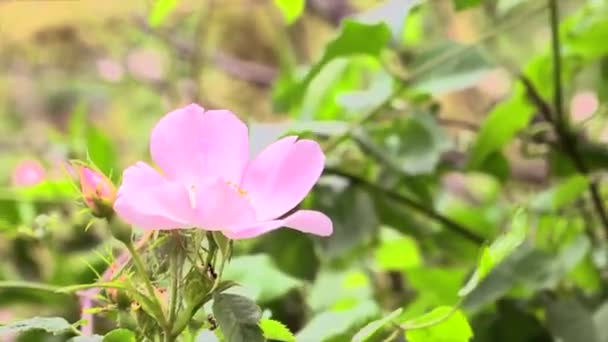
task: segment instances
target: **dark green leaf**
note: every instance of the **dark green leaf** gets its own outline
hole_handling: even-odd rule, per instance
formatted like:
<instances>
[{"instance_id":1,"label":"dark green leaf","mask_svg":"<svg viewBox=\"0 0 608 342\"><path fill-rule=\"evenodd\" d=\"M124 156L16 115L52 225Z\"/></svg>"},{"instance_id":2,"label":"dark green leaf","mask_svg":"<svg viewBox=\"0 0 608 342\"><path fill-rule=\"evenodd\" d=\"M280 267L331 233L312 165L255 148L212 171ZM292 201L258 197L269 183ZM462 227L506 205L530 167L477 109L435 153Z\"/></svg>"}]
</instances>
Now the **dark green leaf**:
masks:
<instances>
[{"instance_id":1,"label":"dark green leaf","mask_svg":"<svg viewBox=\"0 0 608 342\"><path fill-rule=\"evenodd\" d=\"M574 298L562 298L549 303L546 308L547 322L549 329L556 340L567 342L577 342L581 341L592 342L601 342L598 338L592 316L591 312L578 301Z\"/></svg>"},{"instance_id":2,"label":"dark green leaf","mask_svg":"<svg viewBox=\"0 0 608 342\"><path fill-rule=\"evenodd\" d=\"M233 294L224 293L215 295L213 305L213 312L220 328L227 342L264 342L264 337L258 324L261 318L261 311L256 303L245 297Z\"/></svg>"}]
</instances>

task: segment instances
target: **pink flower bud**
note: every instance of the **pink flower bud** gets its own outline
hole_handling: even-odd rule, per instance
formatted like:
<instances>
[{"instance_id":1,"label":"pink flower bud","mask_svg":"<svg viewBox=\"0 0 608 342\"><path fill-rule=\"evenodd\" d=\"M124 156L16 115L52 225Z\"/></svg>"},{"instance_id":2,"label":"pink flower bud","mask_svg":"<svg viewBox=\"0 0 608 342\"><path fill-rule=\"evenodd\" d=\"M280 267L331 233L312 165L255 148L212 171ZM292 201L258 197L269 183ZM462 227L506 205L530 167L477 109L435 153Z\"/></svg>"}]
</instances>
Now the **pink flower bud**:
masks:
<instances>
[{"instance_id":1,"label":"pink flower bud","mask_svg":"<svg viewBox=\"0 0 608 342\"><path fill-rule=\"evenodd\" d=\"M116 194L115 187L109 179L102 174L87 167L83 166L78 166L78 170L83 198L86 204L92 211L95 216L109 218L113 213L112 207L115 200Z\"/></svg>"}]
</instances>

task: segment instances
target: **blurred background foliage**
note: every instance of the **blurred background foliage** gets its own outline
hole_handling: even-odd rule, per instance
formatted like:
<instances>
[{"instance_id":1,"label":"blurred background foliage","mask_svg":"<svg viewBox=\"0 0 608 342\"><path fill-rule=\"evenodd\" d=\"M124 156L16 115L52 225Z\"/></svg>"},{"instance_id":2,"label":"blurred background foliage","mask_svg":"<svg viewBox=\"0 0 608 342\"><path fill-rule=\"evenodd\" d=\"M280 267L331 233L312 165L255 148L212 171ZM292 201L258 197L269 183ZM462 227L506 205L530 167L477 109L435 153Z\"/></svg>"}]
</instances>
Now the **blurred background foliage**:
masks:
<instances>
[{"instance_id":1,"label":"blurred background foliage","mask_svg":"<svg viewBox=\"0 0 608 342\"><path fill-rule=\"evenodd\" d=\"M244 285L240 289L264 308L264 315L286 324L299 341L404 341L499 341L608 342L608 220L605 208L608 128L604 103L608 97L608 0L559 0L560 79L555 78L549 1L533 0L300 0L0 1L0 255L0 280L31 281L59 286L94 282L118 248L102 222L93 220L82 210L67 159L91 160L118 184L123 167L147 158L148 135L153 125L166 111L194 101L208 108L228 108L249 123L252 154L285 133L316 138L328 154L326 173L302 206L321 209L333 217L335 234L322 240L284 229L237 245L238 253L227 270L227 277ZM33 316L61 316L74 323L80 318L77 298L14 286L0 289L0 321L4 323ZM65 338L33 330L19 337L19 341L60 340ZM101 307L96 318L98 334L114 328ZM423 328L440 316L439 325ZM556 97L556 84L564 91Z\"/></svg>"}]
</instances>

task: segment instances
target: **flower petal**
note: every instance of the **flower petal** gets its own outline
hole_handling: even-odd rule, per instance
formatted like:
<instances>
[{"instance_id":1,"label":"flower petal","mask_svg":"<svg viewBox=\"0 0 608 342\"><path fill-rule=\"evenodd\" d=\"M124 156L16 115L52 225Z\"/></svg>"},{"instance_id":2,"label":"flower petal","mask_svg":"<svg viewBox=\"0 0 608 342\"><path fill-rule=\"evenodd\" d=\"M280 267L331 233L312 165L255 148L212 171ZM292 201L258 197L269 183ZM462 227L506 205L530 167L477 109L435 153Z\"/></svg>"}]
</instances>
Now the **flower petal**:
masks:
<instances>
[{"instance_id":1,"label":"flower petal","mask_svg":"<svg viewBox=\"0 0 608 342\"><path fill-rule=\"evenodd\" d=\"M212 178L221 177L226 180L238 182L247 163L249 150L248 143L247 128L243 122L232 113L226 110L214 110L206 111L201 107L195 104L191 104L171 112L161 119L152 131L150 147L152 157L170 180L178 180L185 184L199 184L206 177Z\"/></svg>"},{"instance_id":2,"label":"flower petal","mask_svg":"<svg viewBox=\"0 0 608 342\"><path fill-rule=\"evenodd\" d=\"M190 227L194 219L194 212L190 206L189 198L187 190L183 184L169 182L147 164L140 162L124 171L122 184L118 192L118 196L114 204L114 210L122 219L131 224L147 230L155 230L174 229Z\"/></svg>"},{"instance_id":3,"label":"flower petal","mask_svg":"<svg viewBox=\"0 0 608 342\"><path fill-rule=\"evenodd\" d=\"M197 226L206 230L218 230L229 229L233 227L252 225L256 220L253 208L245 196L241 194L233 187L220 180L216 180L197 187L196 192L195 205L197 213L196 224Z\"/></svg>"},{"instance_id":4,"label":"flower petal","mask_svg":"<svg viewBox=\"0 0 608 342\"><path fill-rule=\"evenodd\" d=\"M321 212L309 210L299 210L284 219L278 220L273 220L259 223L255 226L241 229L236 229L224 231L224 233L228 238L235 239L243 239L256 237L284 226L303 232L321 236L328 236L332 234L333 230L333 225L331 219Z\"/></svg>"},{"instance_id":5,"label":"flower petal","mask_svg":"<svg viewBox=\"0 0 608 342\"><path fill-rule=\"evenodd\" d=\"M318 143L311 140L300 140L296 141L296 137L290 136L279 140L266 148L248 165L244 175L241 187L247 191L252 201L258 220L264 221L276 218L295 207L308 193L319 178L324 167L325 157Z\"/></svg>"}]
</instances>

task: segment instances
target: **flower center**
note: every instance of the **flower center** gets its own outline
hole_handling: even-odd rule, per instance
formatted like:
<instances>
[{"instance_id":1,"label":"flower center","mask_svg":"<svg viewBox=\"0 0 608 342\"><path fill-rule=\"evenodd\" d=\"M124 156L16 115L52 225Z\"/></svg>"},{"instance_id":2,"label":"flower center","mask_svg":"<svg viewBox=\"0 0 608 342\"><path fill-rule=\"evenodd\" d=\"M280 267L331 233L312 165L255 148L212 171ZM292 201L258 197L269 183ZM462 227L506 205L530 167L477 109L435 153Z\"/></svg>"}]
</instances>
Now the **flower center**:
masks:
<instances>
[{"instance_id":1,"label":"flower center","mask_svg":"<svg viewBox=\"0 0 608 342\"><path fill-rule=\"evenodd\" d=\"M241 196L246 197L248 193L247 191L241 188L234 183L230 181L226 181L227 184L237 191Z\"/></svg>"}]
</instances>

